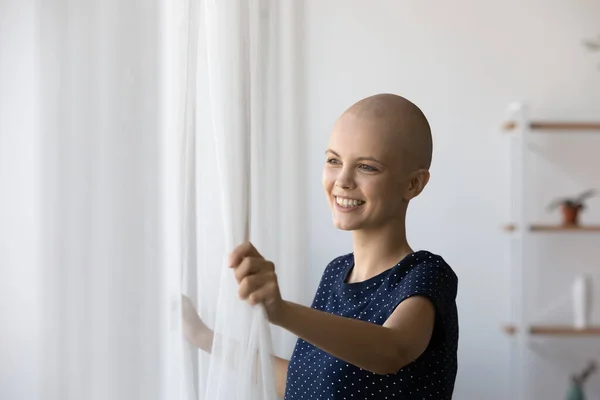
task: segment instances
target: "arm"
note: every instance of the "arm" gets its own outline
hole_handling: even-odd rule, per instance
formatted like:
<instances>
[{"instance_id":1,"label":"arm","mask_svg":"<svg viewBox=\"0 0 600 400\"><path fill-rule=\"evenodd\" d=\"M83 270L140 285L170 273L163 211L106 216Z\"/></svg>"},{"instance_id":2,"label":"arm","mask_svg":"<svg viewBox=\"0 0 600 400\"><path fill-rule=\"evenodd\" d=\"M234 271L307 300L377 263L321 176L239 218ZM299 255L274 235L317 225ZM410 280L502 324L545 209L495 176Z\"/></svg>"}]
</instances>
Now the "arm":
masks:
<instances>
[{"instance_id":1,"label":"arm","mask_svg":"<svg viewBox=\"0 0 600 400\"><path fill-rule=\"evenodd\" d=\"M284 302L279 312L273 316L273 323L282 327L341 360L377 374L391 374L416 359L427 347L433 331L435 312L432 303L424 297L416 296L407 299L400 304L383 326L362 321L338 316L289 302Z\"/></svg>"},{"instance_id":2,"label":"arm","mask_svg":"<svg viewBox=\"0 0 600 400\"><path fill-rule=\"evenodd\" d=\"M182 295L183 332L188 342L194 346L210 354L211 354L214 337L214 332L204 324L200 318L191 301L188 297ZM273 355L271 358L273 363L276 389L277 395L283 399L285 392L289 361Z\"/></svg>"},{"instance_id":3,"label":"arm","mask_svg":"<svg viewBox=\"0 0 600 400\"><path fill-rule=\"evenodd\" d=\"M285 301L281 297L273 263L264 259L250 243L243 243L230 256L230 268L234 269L234 274L239 286L239 296L251 304L263 304L270 321L274 324L280 326L326 352L349 363L369 371L380 374L393 373L414 360L425 351L433 334L435 311L433 303L426 296L412 296L401 302L383 326L363 321L338 316L322 311Z\"/></svg>"},{"instance_id":4,"label":"arm","mask_svg":"<svg viewBox=\"0 0 600 400\"><path fill-rule=\"evenodd\" d=\"M289 364L289 360L284 359L276 356L271 356L274 364L275 382L277 395L282 398L285 396L286 384Z\"/></svg>"},{"instance_id":5,"label":"arm","mask_svg":"<svg viewBox=\"0 0 600 400\"><path fill-rule=\"evenodd\" d=\"M278 396L282 398L285 396L286 383L289 364L289 360L284 359L273 355L271 358L273 363L276 391ZM212 330L211 330L197 334L190 341L193 345L210 354L212 348L213 334Z\"/></svg>"}]
</instances>

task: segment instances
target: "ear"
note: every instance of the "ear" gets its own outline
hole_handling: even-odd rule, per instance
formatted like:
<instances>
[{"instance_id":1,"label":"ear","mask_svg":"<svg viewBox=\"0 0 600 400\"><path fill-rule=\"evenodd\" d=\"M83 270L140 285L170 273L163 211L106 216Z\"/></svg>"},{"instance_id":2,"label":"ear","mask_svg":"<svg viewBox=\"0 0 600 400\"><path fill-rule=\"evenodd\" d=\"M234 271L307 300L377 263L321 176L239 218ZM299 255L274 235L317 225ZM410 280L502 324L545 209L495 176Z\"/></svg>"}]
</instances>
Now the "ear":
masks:
<instances>
[{"instance_id":1,"label":"ear","mask_svg":"<svg viewBox=\"0 0 600 400\"><path fill-rule=\"evenodd\" d=\"M418 196L422 192L429 181L430 177L430 172L426 169L420 169L411 173L405 195L406 200L410 200Z\"/></svg>"}]
</instances>

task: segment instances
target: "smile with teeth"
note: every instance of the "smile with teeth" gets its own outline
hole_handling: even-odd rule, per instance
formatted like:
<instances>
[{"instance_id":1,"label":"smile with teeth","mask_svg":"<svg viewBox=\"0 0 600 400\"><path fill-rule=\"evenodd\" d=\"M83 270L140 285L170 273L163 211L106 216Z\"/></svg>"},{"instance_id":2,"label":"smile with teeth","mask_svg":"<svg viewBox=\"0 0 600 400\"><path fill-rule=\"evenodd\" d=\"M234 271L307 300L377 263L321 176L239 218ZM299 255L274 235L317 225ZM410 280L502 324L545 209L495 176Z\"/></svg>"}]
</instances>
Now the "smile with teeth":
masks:
<instances>
[{"instance_id":1,"label":"smile with teeth","mask_svg":"<svg viewBox=\"0 0 600 400\"><path fill-rule=\"evenodd\" d=\"M365 202L361 200L343 198L335 196L335 200L338 205L342 207L348 208L357 207L364 204Z\"/></svg>"}]
</instances>

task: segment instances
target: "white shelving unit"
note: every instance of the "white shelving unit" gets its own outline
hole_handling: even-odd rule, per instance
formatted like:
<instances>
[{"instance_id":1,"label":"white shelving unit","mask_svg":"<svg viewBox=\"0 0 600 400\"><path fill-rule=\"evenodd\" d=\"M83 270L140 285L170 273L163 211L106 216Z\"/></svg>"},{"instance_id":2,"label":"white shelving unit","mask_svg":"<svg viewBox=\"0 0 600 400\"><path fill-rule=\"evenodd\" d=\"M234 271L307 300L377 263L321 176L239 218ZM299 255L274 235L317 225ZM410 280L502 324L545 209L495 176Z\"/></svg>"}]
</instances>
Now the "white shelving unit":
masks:
<instances>
[{"instance_id":1,"label":"white shelving unit","mask_svg":"<svg viewBox=\"0 0 600 400\"><path fill-rule=\"evenodd\" d=\"M581 122L536 121L529 118L527 104L513 104L509 109L510 119L501 128L511 141L510 153L512 204L510 222L501 228L510 235L510 273L512 308L513 319L511 323L502 327L503 331L513 339L512 364L513 399L524 400L532 400L534 397L528 376L529 371L526 351L532 336L573 337L594 336L600 337L600 326L577 329L571 326L541 325L533 324L524 291L525 284L536 278L527 264L527 254L532 236L544 232L563 234L578 232L600 233L600 225L565 226L559 225L537 224L529 219L528 202L532 185L527 166L531 155L528 145L531 135L552 132L558 132L566 134L570 132L587 132L600 134L600 123Z\"/></svg>"}]
</instances>

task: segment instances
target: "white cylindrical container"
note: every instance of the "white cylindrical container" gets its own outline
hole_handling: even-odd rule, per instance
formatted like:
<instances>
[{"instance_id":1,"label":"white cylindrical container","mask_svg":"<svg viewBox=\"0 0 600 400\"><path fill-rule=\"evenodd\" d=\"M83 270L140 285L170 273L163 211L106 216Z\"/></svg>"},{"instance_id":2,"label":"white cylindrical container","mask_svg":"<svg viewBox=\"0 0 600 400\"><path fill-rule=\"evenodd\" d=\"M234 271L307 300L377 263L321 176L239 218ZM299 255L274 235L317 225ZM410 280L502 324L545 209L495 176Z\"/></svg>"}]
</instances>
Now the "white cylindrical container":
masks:
<instances>
[{"instance_id":1,"label":"white cylindrical container","mask_svg":"<svg viewBox=\"0 0 600 400\"><path fill-rule=\"evenodd\" d=\"M573 283L572 291L573 301L573 321L575 329L584 329L589 326L592 307L592 280L590 276L583 274L576 277Z\"/></svg>"}]
</instances>

